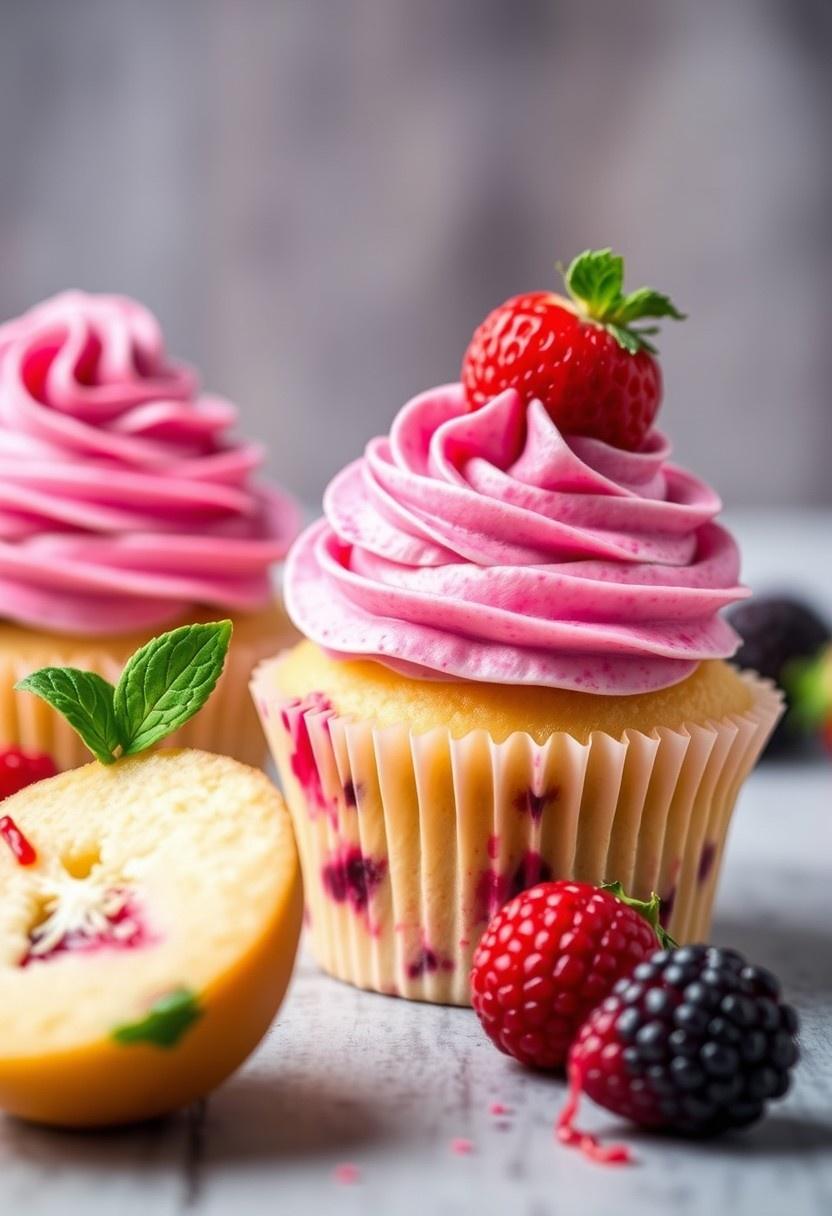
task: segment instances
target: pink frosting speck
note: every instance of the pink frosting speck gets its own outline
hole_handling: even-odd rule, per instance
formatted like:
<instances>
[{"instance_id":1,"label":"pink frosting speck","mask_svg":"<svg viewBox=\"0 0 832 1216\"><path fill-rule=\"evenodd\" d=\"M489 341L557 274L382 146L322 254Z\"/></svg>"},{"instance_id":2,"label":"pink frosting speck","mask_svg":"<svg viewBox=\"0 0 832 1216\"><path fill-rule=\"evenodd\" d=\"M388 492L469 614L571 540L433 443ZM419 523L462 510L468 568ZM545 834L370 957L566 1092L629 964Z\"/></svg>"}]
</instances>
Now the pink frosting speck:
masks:
<instances>
[{"instance_id":1,"label":"pink frosting speck","mask_svg":"<svg viewBox=\"0 0 832 1216\"><path fill-rule=\"evenodd\" d=\"M459 1156L467 1156L472 1154L474 1150L473 1142L468 1139L459 1137L452 1139L450 1147L453 1154Z\"/></svg>"},{"instance_id":2,"label":"pink frosting speck","mask_svg":"<svg viewBox=\"0 0 832 1216\"><path fill-rule=\"evenodd\" d=\"M352 1185L360 1181L360 1170L354 1163L341 1163L335 1167L333 1175L336 1182L342 1185Z\"/></svg>"}]
</instances>

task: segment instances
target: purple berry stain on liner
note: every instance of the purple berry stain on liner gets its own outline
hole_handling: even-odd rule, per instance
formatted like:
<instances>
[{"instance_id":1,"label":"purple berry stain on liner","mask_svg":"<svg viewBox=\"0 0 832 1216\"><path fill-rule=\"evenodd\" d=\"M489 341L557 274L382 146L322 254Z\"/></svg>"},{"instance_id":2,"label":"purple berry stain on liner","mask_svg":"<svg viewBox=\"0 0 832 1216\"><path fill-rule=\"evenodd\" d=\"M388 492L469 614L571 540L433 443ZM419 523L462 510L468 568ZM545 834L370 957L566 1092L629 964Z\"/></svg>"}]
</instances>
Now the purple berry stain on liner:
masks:
<instances>
[{"instance_id":1,"label":"purple berry stain on liner","mask_svg":"<svg viewBox=\"0 0 832 1216\"><path fill-rule=\"evenodd\" d=\"M407 974L410 979L416 979L441 970L447 972L453 971L455 966L452 960L441 956L429 946L424 946L419 955L407 966Z\"/></svg>"},{"instance_id":2,"label":"purple berry stain on liner","mask_svg":"<svg viewBox=\"0 0 832 1216\"><path fill-rule=\"evenodd\" d=\"M353 847L347 849L327 863L322 869L321 878L325 892L337 903L348 903L355 912L363 912L367 907L374 892L383 880L387 869L386 859L375 859L364 856L359 848Z\"/></svg>"},{"instance_id":3,"label":"purple berry stain on liner","mask_svg":"<svg viewBox=\"0 0 832 1216\"><path fill-rule=\"evenodd\" d=\"M523 857L519 865L511 877L506 901L510 900L523 891L541 882L550 881L553 876L551 867L543 858L539 852L530 850Z\"/></svg>"},{"instance_id":4,"label":"purple berry stain on liner","mask_svg":"<svg viewBox=\"0 0 832 1216\"><path fill-rule=\"evenodd\" d=\"M478 880L475 893L474 924L486 923L503 905L523 891L541 882L550 881L553 876L552 869L539 852L529 849L521 858L519 864L512 870L501 873L492 869L483 870Z\"/></svg>"},{"instance_id":5,"label":"purple berry stain on liner","mask_svg":"<svg viewBox=\"0 0 832 1216\"><path fill-rule=\"evenodd\" d=\"M514 800L514 806L521 813L529 815L535 823L539 823L542 819L544 812L551 808L558 800L560 796L560 786L553 786L539 794L530 788L520 792Z\"/></svg>"},{"instance_id":6,"label":"purple berry stain on liner","mask_svg":"<svg viewBox=\"0 0 832 1216\"><path fill-rule=\"evenodd\" d=\"M292 742L290 761L292 772L306 794L311 808L313 803L317 808L328 809L329 801L325 795L308 727L307 716L310 712L324 713L332 709L331 703L321 692L309 693L303 700L294 701L281 711L281 721Z\"/></svg>"},{"instance_id":7,"label":"purple berry stain on liner","mask_svg":"<svg viewBox=\"0 0 832 1216\"><path fill-rule=\"evenodd\" d=\"M707 880L711 873L716 859L716 846L714 842L710 841L706 841L703 845L698 870L697 877L699 884L704 884Z\"/></svg>"}]
</instances>

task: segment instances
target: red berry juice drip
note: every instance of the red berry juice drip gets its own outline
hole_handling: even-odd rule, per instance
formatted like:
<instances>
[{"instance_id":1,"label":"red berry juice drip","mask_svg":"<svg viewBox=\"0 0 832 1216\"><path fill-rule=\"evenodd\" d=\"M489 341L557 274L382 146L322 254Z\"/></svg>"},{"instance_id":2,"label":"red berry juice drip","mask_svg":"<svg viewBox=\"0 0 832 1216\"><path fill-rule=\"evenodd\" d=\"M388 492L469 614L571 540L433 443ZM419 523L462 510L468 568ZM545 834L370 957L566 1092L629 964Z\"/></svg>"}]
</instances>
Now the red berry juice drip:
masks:
<instances>
[{"instance_id":1,"label":"red berry juice drip","mask_svg":"<svg viewBox=\"0 0 832 1216\"><path fill-rule=\"evenodd\" d=\"M25 867L33 865L37 860L37 853L35 849L10 816L3 816L0 820L0 836L5 842L19 865Z\"/></svg>"},{"instance_id":2,"label":"red berry juice drip","mask_svg":"<svg viewBox=\"0 0 832 1216\"><path fill-rule=\"evenodd\" d=\"M569 1070L570 1087L565 1104L558 1117L555 1129L558 1140L564 1145L577 1148L589 1159L596 1163L605 1165L630 1164L635 1160L631 1152L625 1145L616 1145L602 1146L595 1136L577 1129L574 1122L578 1111L580 1097L582 1090L580 1072L574 1067Z\"/></svg>"}]
</instances>

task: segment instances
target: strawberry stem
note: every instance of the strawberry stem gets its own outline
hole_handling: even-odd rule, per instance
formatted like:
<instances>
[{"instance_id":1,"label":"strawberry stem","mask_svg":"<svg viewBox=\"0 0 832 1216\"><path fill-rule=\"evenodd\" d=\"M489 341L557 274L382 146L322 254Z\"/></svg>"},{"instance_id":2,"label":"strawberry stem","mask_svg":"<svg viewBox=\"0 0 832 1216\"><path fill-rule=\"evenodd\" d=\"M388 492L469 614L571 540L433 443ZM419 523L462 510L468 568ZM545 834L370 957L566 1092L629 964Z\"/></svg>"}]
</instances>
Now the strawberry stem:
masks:
<instances>
[{"instance_id":1,"label":"strawberry stem","mask_svg":"<svg viewBox=\"0 0 832 1216\"><path fill-rule=\"evenodd\" d=\"M616 881L602 884L601 889L609 892L626 905L639 913L653 928L662 949L676 949L677 943L663 927L660 921L661 899L655 892L651 893L649 900L645 901L629 896L621 883Z\"/></svg>"},{"instance_id":2,"label":"strawberry stem","mask_svg":"<svg viewBox=\"0 0 832 1216\"><path fill-rule=\"evenodd\" d=\"M622 348L633 354L645 350L655 354L655 348L649 340L659 329L655 325L635 327L633 323L648 318L684 319L684 315L675 306L669 297L650 288L642 288L627 294L623 294L624 258L608 248L600 250L588 250L578 255L562 273L568 293L586 319L603 326L615 339Z\"/></svg>"}]
</instances>

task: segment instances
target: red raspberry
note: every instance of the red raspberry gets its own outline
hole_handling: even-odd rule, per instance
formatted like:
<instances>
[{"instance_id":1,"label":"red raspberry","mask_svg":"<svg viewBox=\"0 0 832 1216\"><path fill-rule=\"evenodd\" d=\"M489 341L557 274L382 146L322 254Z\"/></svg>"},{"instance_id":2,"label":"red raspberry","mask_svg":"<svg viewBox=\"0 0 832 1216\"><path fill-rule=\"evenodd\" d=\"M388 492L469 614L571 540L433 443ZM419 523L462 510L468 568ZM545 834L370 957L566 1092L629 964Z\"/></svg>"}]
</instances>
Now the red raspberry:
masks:
<instances>
[{"instance_id":1,"label":"red raspberry","mask_svg":"<svg viewBox=\"0 0 832 1216\"><path fill-rule=\"evenodd\" d=\"M52 758L45 754L25 751L15 746L10 746L0 750L0 799L4 799L33 783L55 775L58 770Z\"/></svg>"},{"instance_id":2,"label":"red raspberry","mask_svg":"<svg viewBox=\"0 0 832 1216\"><path fill-rule=\"evenodd\" d=\"M475 953L472 975L472 1003L487 1034L501 1050L523 1063L546 1069L562 1069L575 1034L592 1009L609 994L617 980L655 952L659 934L657 896L647 903L628 901L618 887L598 888L582 882L560 881L539 884L514 898L492 919Z\"/></svg>"}]
</instances>

